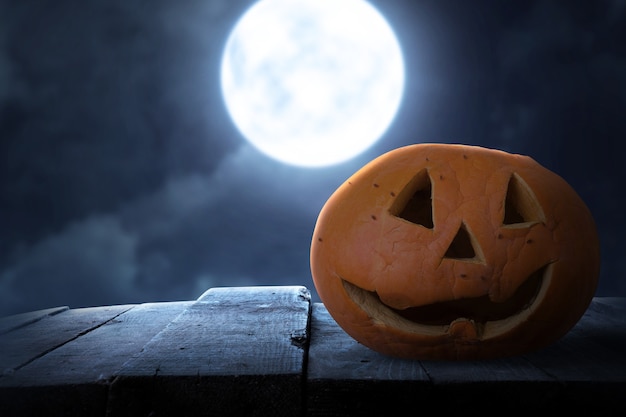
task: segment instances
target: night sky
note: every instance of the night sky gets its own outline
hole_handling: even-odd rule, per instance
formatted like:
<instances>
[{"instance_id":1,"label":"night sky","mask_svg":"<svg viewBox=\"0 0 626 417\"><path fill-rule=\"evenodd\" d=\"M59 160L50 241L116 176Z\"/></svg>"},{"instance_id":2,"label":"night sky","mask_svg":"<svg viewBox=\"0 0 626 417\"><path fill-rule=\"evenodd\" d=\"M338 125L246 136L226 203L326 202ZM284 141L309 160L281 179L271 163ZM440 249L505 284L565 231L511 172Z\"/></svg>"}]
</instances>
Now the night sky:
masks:
<instances>
[{"instance_id":1,"label":"night sky","mask_svg":"<svg viewBox=\"0 0 626 417\"><path fill-rule=\"evenodd\" d=\"M309 268L310 242L317 214L331 193L349 176L374 157L398 147L421 142L444 142L480 145L528 155L569 181L592 211L601 240L602 267L597 296L626 296L624 185L626 178L623 142L626 138L626 1L499 1L383 0L371 1L393 27L405 54L406 88L400 109L388 131L373 147L348 162L324 168L301 168L276 162L253 149L237 130L226 111L219 86L219 67L224 44L236 20L254 2L239 0L149 0L22 1L0 0L0 316L62 305L73 307L194 299L214 286L269 285L305 285L316 296Z\"/></svg>"}]
</instances>

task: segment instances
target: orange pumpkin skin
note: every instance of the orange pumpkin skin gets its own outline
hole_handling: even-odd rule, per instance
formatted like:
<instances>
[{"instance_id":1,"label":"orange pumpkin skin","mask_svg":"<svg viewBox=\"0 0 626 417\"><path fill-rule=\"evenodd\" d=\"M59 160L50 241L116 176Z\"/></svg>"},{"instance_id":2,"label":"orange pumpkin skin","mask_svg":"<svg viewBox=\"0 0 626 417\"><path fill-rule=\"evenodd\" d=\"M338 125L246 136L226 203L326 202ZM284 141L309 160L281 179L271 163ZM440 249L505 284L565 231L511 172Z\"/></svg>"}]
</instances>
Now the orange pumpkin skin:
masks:
<instances>
[{"instance_id":1,"label":"orange pumpkin skin","mask_svg":"<svg viewBox=\"0 0 626 417\"><path fill-rule=\"evenodd\" d=\"M566 334L583 315L593 297L599 276L600 256L599 242L593 217L584 202L567 182L529 157L481 147L449 144L417 144L393 150L373 160L354 174L333 193L319 213L311 243L311 270L316 290L332 317L353 339L381 353L405 358L459 360L487 359L521 354L547 346Z\"/></svg>"}]
</instances>

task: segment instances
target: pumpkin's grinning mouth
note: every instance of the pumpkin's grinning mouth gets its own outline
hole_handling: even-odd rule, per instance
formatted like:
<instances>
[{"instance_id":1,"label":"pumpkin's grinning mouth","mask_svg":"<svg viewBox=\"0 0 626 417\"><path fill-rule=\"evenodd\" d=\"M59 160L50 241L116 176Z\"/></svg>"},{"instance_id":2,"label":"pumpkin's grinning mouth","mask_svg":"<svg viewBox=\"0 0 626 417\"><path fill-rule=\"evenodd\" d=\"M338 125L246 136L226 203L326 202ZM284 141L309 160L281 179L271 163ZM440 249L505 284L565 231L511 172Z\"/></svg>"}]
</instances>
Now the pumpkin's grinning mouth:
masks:
<instances>
[{"instance_id":1,"label":"pumpkin's grinning mouth","mask_svg":"<svg viewBox=\"0 0 626 417\"><path fill-rule=\"evenodd\" d=\"M460 318L471 320L476 323L483 323L507 319L525 310L534 302L542 287L543 282L549 268L549 264L531 274L509 299L503 302L492 302L487 295L479 297L440 302L418 307L413 307L402 310L396 309L383 303L375 291L367 291L347 281L342 279L343 284L351 298L365 309L370 315L382 312L384 316L389 317L389 313L396 315L419 325L436 326L445 326ZM381 311L382 306L386 312ZM376 303L379 307L374 307Z\"/></svg>"},{"instance_id":2,"label":"pumpkin's grinning mouth","mask_svg":"<svg viewBox=\"0 0 626 417\"><path fill-rule=\"evenodd\" d=\"M487 295L479 297L440 302L419 307L415 307L399 310L388 307L401 316L414 322L430 325L448 324L459 318L467 318L479 323L504 319L512 316L525 309L534 301L542 282L543 271L539 270L531 275L517 290L512 296L504 302L499 303L491 301Z\"/></svg>"}]
</instances>

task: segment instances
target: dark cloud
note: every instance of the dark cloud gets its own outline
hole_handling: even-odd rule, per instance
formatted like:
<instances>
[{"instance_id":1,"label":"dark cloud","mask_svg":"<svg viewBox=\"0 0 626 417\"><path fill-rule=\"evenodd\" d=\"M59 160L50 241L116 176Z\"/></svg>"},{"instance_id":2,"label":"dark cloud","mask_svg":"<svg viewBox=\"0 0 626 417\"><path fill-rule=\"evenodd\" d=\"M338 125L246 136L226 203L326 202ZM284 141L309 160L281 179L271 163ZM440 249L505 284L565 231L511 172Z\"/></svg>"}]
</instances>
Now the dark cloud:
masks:
<instances>
[{"instance_id":1,"label":"dark cloud","mask_svg":"<svg viewBox=\"0 0 626 417\"><path fill-rule=\"evenodd\" d=\"M194 298L211 286L278 284L306 285L313 288L309 270L309 244L317 215L323 203L344 178L359 167L354 164L328 170L305 170L271 162L247 145L243 145L236 152L226 156L212 172L173 177L155 190L127 200L116 209L105 214L94 214L77 221L66 223L58 233L51 234L31 245L19 245L0 277L0 286L4 295L3 308L8 312L26 305L41 308L50 305L70 304L77 306L132 302L140 300L173 300Z\"/></svg>"},{"instance_id":2,"label":"dark cloud","mask_svg":"<svg viewBox=\"0 0 626 417\"><path fill-rule=\"evenodd\" d=\"M501 2L373 1L396 29L406 56L407 87L399 114L383 139L356 159L331 168L305 169L275 163L245 144L228 117L219 92L219 60L229 29L252 1L154 1L18 2L0 1L0 315L60 305L81 306L195 298L212 285L304 284L313 291L308 262L310 239L319 208L341 182L369 160L392 148L418 142L457 142L494 147L530 155L571 182L588 204L597 220L603 248L603 267L598 295L626 295L622 257L626 231L622 219L624 170L622 142L626 136L626 9L624 1L571 2L529 1Z\"/></svg>"},{"instance_id":3,"label":"dark cloud","mask_svg":"<svg viewBox=\"0 0 626 417\"><path fill-rule=\"evenodd\" d=\"M236 143L220 138L228 136L221 104L213 61L219 57L221 46L209 32L211 22L218 21L208 5L204 11L199 2L187 4L185 16L176 15L169 2L145 4L89 1L78 4L67 2L43 4L31 2L13 2L3 7L3 99L0 105L0 129L3 133L0 152L4 156L0 176L3 192L0 196L0 206L6 210L0 228L17 234L6 236L0 248L5 252L9 243L19 238L31 242L48 233L56 232L67 222L94 212L114 210L125 200L160 187L170 176L196 172L209 172ZM200 21L204 24L206 34L199 33Z\"/></svg>"},{"instance_id":4,"label":"dark cloud","mask_svg":"<svg viewBox=\"0 0 626 417\"><path fill-rule=\"evenodd\" d=\"M45 237L32 246L19 248L14 255L14 259L0 274L0 300L4 312L19 311L31 306L39 308L48 305L63 305L70 301L78 302L74 294L79 294L92 304L105 304L115 300L119 303L136 301L139 295L134 286L136 246L137 242L136 238L123 229L115 217L107 216L100 217L94 216L83 221L69 224L62 233Z\"/></svg>"}]
</instances>

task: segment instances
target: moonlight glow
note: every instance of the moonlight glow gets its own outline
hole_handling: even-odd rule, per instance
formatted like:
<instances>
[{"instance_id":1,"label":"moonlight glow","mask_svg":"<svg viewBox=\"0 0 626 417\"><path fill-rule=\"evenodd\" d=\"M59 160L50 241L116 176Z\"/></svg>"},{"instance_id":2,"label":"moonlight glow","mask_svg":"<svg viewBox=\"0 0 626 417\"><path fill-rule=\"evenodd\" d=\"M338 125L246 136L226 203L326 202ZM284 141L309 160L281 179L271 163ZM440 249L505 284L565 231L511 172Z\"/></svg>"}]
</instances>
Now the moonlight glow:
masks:
<instances>
[{"instance_id":1,"label":"moonlight glow","mask_svg":"<svg viewBox=\"0 0 626 417\"><path fill-rule=\"evenodd\" d=\"M344 161L364 151L379 139L394 118L400 103L404 86L404 67L401 49L391 28L378 11L364 0L261 0L250 8L240 19L229 36L222 59L221 84L226 106L235 124L249 142L262 152L282 162L305 166L324 166Z\"/></svg>"}]
</instances>

